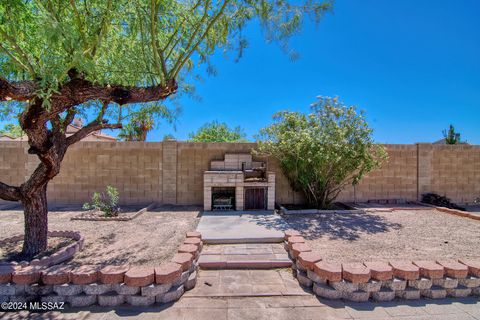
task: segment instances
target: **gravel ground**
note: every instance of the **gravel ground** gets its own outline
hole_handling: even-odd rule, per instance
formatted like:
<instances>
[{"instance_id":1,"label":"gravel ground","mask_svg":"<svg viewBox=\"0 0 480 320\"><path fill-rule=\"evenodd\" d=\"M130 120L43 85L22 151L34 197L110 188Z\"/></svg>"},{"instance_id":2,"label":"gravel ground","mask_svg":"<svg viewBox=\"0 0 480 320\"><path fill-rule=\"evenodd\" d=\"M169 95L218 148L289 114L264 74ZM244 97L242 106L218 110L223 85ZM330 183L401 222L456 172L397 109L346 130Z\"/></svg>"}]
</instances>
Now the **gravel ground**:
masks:
<instances>
[{"instance_id":1,"label":"gravel ground","mask_svg":"<svg viewBox=\"0 0 480 320\"><path fill-rule=\"evenodd\" d=\"M437 259L441 258L480 257L480 221L460 217L432 210L418 210L414 211L402 210L391 212L381 212L357 214L324 214L312 216L285 216L285 219L290 226L303 234L307 242L314 250L322 253L326 260L341 262L398 259Z\"/></svg>"},{"instance_id":2,"label":"gravel ground","mask_svg":"<svg viewBox=\"0 0 480 320\"><path fill-rule=\"evenodd\" d=\"M84 250L76 254L74 258L69 264L113 264L130 263L134 265L148 265L154 266L170 259L177 251L178 246L183 242L186 232L195 230L199 220L198 216L200 211L195 208L187 207L161 207L147 212L132 220L123 222L111 221L85 221L77 220L71 221L70 218L79 214L79 211L49 211L49 230L71 230L80 231L85 237L85 246ZM23 234L23 212L19 210L0 210L1 239L15 235Z\"/></svg>"}]
</instances>

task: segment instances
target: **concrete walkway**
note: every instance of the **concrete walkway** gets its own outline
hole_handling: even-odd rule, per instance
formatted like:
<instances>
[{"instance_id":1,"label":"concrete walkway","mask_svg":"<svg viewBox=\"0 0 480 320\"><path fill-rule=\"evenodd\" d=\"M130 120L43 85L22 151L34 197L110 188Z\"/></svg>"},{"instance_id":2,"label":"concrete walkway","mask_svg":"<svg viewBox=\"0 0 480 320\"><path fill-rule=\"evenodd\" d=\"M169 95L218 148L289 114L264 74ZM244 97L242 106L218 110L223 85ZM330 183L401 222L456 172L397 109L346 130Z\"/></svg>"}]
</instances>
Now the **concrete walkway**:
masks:
<instances>
[{"instance_id":1,"label":"concrete walkway","mask_svg":"<svg viewBox=\"0 0 480 320\"><path fill-rule=\"evenodd\" d=\"M197 227L197 231L201 232L203 241L208 244L217 243L269 243L282 242L284 236L283 231L289 228L282 218L271 211L232 211L224 212L216 211L214 212L204 212Z\"/></svg>"}]
</instances>

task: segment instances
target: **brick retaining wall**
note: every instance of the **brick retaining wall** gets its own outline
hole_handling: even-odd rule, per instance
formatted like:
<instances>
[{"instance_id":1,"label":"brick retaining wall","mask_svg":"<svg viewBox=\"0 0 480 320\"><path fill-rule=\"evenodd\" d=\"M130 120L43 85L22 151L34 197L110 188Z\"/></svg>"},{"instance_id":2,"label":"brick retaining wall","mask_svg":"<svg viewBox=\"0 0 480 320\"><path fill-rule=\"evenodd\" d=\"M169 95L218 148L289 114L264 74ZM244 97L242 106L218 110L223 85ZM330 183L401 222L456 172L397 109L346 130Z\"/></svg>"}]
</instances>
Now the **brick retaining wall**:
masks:
<instances>
[{"instance_id":1,"label":"brick retaining wall","mask_svg":"<svg viewBox=\"0 0 480 320\"><path fill-rule=\"evenodd\" d=\"M253 143L201 143L169 141L162 142L80 142L69 148L64 160L60 174L49 184L48 195L50 203L83 203L89 200L93 192L104 190L107 184L119 188L121 204L146 203L154 202L173 204L203 205L203 172L209 169L210 160L222 160L225 153L242 153L249 152L257 145ZM471 202L480 195L480 146L466 145L449 146L445 145L417 144L413 145L385 145L390 159L380 168L367 175L355 188L349 186L339 196L340 201L366 201L372 199L394 199L419 200L422 193L433 192L450 197L454 202L461 203ZM18 185L25 181L38 164L38 159L33 155L27 155L28 142L17 142L1 141L0 146L0 181L10 184ZM302 203L302 195L291 190L289 183L282 173L276 160L266 158L268 170L276 172L276 200L280 203Z\"/></svg>"},{"instance_id":2,"label":"brick retaining wall","mask_svg":"<svg viewBox=\"0 0 480 320\"><path fill-rule=\"evenodd\" d=\"M417 299L424 297L435 299L449 297L465 297L471 295L480 296L480 260L462 259L457 261L453 260L440 259L436 261L405 261L399 260L386 262L380 261L372 261L360 263L336 263L323 260L320 253L312 251L297 231L286 231L285 236L285 247L293 261L294 274L302 286L312 288L314 293L321 298L334 299L343 299L356 302L363 302L371 299L377 301L390 301L396 298L407 299Z\"/></svg>"},{"instance_id":3,"label":"brick retaining wall","mask_svg":"<svg viewBox=\"0 0 480 320\"><path fill-rule=\"evenodd\" d=\"M47 268L36 266L0 265L0 302L26 302L35 301L57 303L66 303L72 307L83 307L95 304L103 306L117 306L125 303L137 306L147 306L156 303L166 303L177 300L183 295L184 291L192 289L196 284L199 254L202 248L201 235L197 232L189 232L184 242L179 248L177 253L170 262L154 267L120 265L111 265L100 268L96 266L86 265L75 267L64 265L57 265Z\"/></svg>"}]
</instances>

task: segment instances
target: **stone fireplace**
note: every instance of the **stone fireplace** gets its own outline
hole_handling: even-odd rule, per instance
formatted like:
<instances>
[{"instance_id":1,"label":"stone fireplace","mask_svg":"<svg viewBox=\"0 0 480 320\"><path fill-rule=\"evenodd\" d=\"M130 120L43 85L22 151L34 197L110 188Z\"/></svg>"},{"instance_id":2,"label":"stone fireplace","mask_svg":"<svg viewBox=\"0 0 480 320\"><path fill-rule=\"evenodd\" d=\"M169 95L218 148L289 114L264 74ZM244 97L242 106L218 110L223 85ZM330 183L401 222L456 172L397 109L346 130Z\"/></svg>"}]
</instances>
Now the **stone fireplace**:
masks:
<instances>
[{"instance_id":1,"label":"stone fireplace","mask_svg":"<svg viewBox=\"0 0 480 320\"><path fill-rule=\"evenodd\" d=\"M267 170L266 163L261 161L253 161L251 154L242 154L226 153L223 160L213 160L210 164L210 170L204 172L204 211L216 210L220 211L227 210L273 210L275 202L275 173Z\"/></svg>"}]
</instances>

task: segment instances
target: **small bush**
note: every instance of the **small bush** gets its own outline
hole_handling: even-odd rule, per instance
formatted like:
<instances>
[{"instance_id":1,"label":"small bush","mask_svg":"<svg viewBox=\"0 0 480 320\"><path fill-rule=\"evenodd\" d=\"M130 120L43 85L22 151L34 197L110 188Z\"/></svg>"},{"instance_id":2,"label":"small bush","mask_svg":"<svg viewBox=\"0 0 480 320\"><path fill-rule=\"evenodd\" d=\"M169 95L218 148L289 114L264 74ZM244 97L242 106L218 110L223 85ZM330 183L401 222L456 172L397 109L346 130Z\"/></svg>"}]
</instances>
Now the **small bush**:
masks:
<instances>
[{"instance_id":1,"label":"small bush","mask_svg":"<svg viewBox=\"0 0 480 320\"><path fill-rule=\"evenodd\" d=\"M106 217L118 216L120 209L118 205L119 197L119 193L116 188L111 186L107 186L105 192L97 192L93 193L92 199L91 203L86 203L83 205L83 209L88 210L96 209L104 212Z\"/></svg>"}]
</instances>

